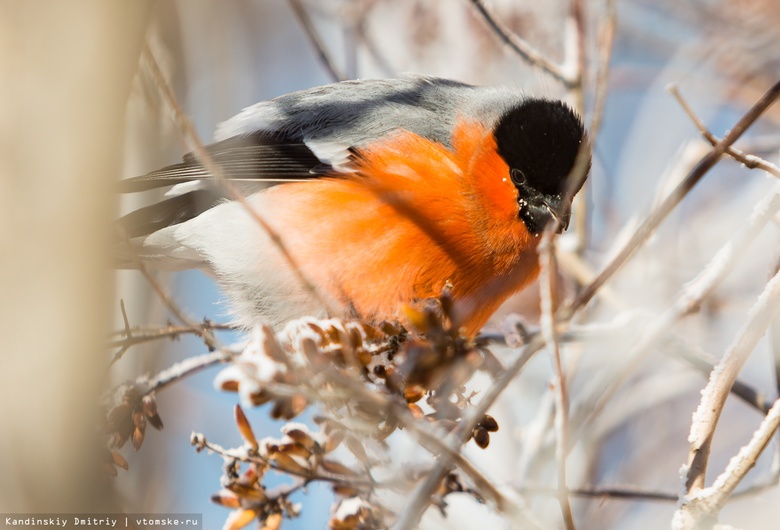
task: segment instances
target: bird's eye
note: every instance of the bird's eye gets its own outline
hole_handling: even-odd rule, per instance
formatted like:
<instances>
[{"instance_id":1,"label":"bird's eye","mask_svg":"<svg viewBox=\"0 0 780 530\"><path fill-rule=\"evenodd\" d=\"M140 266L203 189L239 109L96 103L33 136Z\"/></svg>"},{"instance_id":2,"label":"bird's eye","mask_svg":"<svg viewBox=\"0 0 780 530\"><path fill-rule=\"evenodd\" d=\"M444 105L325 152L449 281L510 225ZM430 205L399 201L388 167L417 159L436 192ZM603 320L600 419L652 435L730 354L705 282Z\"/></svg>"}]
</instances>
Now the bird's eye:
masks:
<instances>
[{"instance_id":1,"label":"bird's eye","mask_svg":"<svg viewBox=\"0 0 780 530\"><path fill-rule=\"evenodd\" d=\"M526 183L526 178L524 174L521 170L517 169L510 169L510 177L513 183L517 186L522 185Z\"/></svg>"}]
</instances>

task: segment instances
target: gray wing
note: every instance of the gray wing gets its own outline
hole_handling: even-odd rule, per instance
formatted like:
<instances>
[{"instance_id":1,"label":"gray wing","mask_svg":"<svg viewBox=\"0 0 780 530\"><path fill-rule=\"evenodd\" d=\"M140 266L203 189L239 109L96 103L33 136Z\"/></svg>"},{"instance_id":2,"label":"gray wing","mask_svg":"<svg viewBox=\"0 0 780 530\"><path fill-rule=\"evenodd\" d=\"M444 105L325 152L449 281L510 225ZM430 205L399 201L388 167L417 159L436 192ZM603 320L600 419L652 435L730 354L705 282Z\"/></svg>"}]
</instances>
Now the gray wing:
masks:
<instances>
[{"instance_id":1,"label":"gray wing","mask_svg":"<svg viewBox=\"0 0 780 530\"><path fill-rule=\"evenodd\" d=\"M476 119L488 124L494 123L506 109L524 97L518 90L499 87L478 87L446 79L416 76L403 79L347 81L292 93L252 106L220 125L215 135L216 142L207 148L227 179L243 182L279 182L308 179L334 174L344 169L357 149L400 128L449 146L454 122L461 117ZM122 194L166 186L183 185L166 194L171 198L131 213L118 221L132 237L150 234L159 229L190 220L224 199L208 186L191 186L184 183L207 180L211 177L193 154L187 154L181 163L169 166L142 176L121 181L119 189Z\"/></svg>"}]
</instances>

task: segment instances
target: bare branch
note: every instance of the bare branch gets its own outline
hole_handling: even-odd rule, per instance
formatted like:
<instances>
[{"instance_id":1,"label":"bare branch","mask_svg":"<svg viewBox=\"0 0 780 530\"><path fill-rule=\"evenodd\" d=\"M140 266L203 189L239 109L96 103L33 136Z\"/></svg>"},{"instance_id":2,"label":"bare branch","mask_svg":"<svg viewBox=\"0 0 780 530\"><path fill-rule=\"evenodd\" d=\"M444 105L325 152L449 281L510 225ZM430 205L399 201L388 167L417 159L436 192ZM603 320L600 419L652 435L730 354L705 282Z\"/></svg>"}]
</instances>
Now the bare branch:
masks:
<instances>
[{"instance_id":1,"label":"bare branch","mask_svg":"<svg viewBox=\"0 0 780 530\"><path fill-rule=\"evenodd\" d=\"M570 86L572 80L566 77L561 67L550 61L528 43L515 34L500 21L495 16L487 7L483 0L470 0L480 15L504 44L509 47L531 66L542 70L547 73L566 86Z\"/></svg>"},{"instance_id":2,"label":"bare branch","mask_svg":"<svg viewBox=\"0 0 780 530\"><path fill-rule=\"evenodd\" d=\"M320 61L327 71L333 81L342 81L347 79L337 66L327 47L314 26L305 8L300 0L288 0L289 4L315 50Z\"/></svg>"},{"instance_id":3,"label":"bare branch","mask_svg":"<svg viewBox=\"0 0 780 530\"><path fill-rule=\"evenodd\" d=\"M746 153L734 147L729 147L726 151L727 154L750 169L760 169L776 177L780 178L780 168L774 164L758 156ZM666 88L675 98L694 124L704 138L713 146L717 145L721 140L711 133L706 126L694 112L693 110L684 98L676 85L672 84Z\"/></svg>"},{"instance_id":4,"label":"bare branch","mask_svg":"<svg viewBox=\"0 0 780 530\"><path fill-rule=\"evenodd\" d=\"M558 470L558 499L561 509L563 519L567 530L574 530L575 526L568 494L566 476L566 463L569 445L568 434L568 398L566 380L561 356L553 303L555 292L555 278L558 272L554 246L555 233L558 223L550 223L544 233L542 241L539 246L541 315L541 330L552 356L555 373L555 402L556 454Z\"/></svg>"},{"instance_id":5,"label":"bare branch","mask_svg":"<svg viewBox=\"0 0 780 530\"><path fill-rule=\"evenodd\" d=\"M677 494L665 492L645 490L629 486L622 487L586 487L569 489L568 494L572 496L597 499L615 499L645 501L678 502L679 497ZM551 488L530 484L522 484L516 488L522 493L528 495L535 495L558 496L558 492L557 488Z\"/></svg>"},{"instance_id":6,"label":"bare branch","mask_svg":"<svg viewBox=\"0 0 780 530\"><path fill-rule=\"evenodd\" d=\"M591 142L595 144L602 123L609 87L610 66L617 26L617 14L614 0L607 0L602 17L603 21L599 37L599 51L594 92L595 98L590 127L588 128Z\"/></svg>"},{"instance_id":7,"label":"bare branch","mask_svg":"<svg viewBox=\"0 0 780 530\"><path fill-rule=\"evenodd\" d=\"M152 378L144 377L140 378L137 382L145 386L144 396L159 391L173 383L215 365L225 363L231 360L237 353L225 348L205 354L187 358L160 372Z\"/></svg>"},{"instance_id":8,"label":"bare branch","mask_svg":"<svg viewBox=\"0 0 780 530\"><path fill-rule=\"evenodd\" d=\"M107 344L109 348L119 347L120 348L128 348L135 345L162 339L175 339L183 335L194 334L199 336L207 330L222 330L235 331L239 328L231 324L221 323L214 323L208 320L204 320L203 322L192 325L170 325L154 329L132 328L126 338L113 340ZM119 334L125 334L125 331L120 331Z\"/></svg>"}]
</instances>

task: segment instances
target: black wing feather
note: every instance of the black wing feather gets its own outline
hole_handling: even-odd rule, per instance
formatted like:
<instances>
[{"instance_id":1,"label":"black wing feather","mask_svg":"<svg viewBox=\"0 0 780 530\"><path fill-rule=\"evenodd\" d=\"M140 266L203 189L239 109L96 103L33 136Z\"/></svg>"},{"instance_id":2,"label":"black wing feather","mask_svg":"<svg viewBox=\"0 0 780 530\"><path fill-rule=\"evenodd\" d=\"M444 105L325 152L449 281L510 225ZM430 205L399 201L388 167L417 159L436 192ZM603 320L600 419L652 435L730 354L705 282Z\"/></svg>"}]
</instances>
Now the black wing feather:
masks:
<instances>
[{"instance_id":1,"label":"black wing feather","mask_svg":"<svg viewBox=\"0 0 780 530\"><path fill-rule=\"evenodd\" d=\"M117 220L117 225L121 228L123 237L132 238L149 235L160 229L181 223L193 218L214 206L222 198L212 191L202 190L196 190L163 200L150 206L144 207L131 212Z\"/></svg>"},{"instance_id":2,"label":"black wing feather","mask_svg":"<svg viewBox=\"0 0 780 530\"><path fill-rule=\"evenodd\" d=\"M322 162L304 143L288 138L271 136L265 133L231 138L206 147L209 153L222 170L225 178L232 180L257 181L284 181L309 179L324 175L333 168ZM182 163L172 165L149 173L145 175L120 181L119 193L138 192L195 180L212 178L192 152L184 156Z\"/></svg>"}]
</instances>

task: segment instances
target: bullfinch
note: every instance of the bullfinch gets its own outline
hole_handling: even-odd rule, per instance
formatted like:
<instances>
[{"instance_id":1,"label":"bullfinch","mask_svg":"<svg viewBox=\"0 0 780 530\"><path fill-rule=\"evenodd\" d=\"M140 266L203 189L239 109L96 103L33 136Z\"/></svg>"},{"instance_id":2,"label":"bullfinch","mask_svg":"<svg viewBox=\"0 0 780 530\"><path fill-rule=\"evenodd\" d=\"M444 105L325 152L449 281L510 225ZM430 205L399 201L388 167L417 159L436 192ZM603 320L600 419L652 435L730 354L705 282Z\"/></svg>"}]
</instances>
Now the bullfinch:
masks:
<instances>
[{"instance_id":1,"label":"bullfinch","mask_svg":"<svg viewBox=\"0 0 780 530\"><path fill-rule=\"evenodd\" d=\"M119 257L128 268L141 259L150 267L171 270L200 268L215 276L226 294L237 325L250 326L261 320L277 325L302 315L322 315L326 305L367 321L399 320L402 305L440 296L446 288L456 305L459 323L470 334L476 333L503 301L532 282L539 272L537 249L544 228L553 221L561 232L569 225L572 198L582 185L587 171L573 172L579 155L591 160L582 119L562 101L532 97L515 88L474 86L446 79L419 76L400 79L346 81L291 93L247 108L219 126L208 152L221 171L247 197L244 204L225 197L196 156L189 154L179 163L120 183L121 191L128 193L169 186L163 200L125 215L119 221L126 242L134 248ZM246 209L247 204L273 228L270 235ZM301 277L316 287L320 295L305 287ZM280 245L300 270L294 272Z\"/></svg>"}]
</instances>

